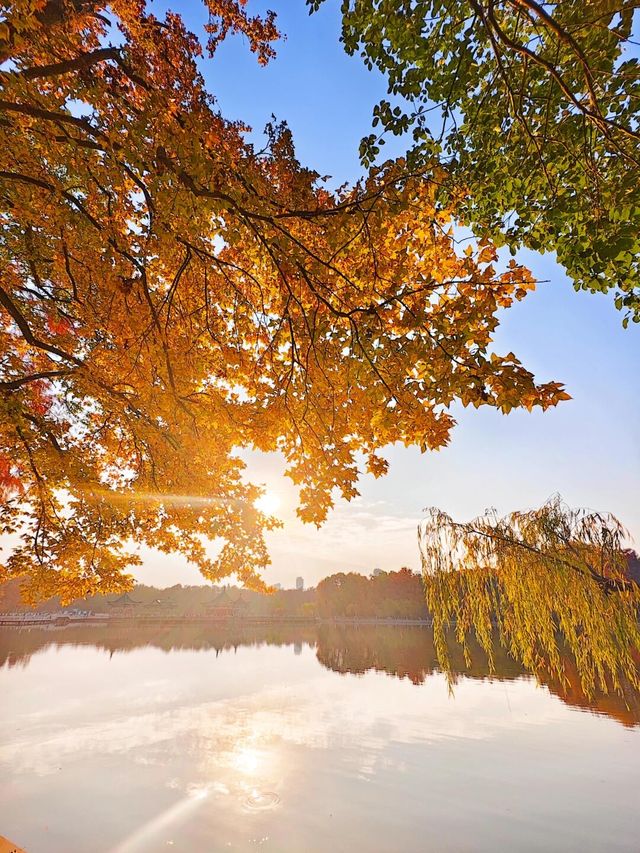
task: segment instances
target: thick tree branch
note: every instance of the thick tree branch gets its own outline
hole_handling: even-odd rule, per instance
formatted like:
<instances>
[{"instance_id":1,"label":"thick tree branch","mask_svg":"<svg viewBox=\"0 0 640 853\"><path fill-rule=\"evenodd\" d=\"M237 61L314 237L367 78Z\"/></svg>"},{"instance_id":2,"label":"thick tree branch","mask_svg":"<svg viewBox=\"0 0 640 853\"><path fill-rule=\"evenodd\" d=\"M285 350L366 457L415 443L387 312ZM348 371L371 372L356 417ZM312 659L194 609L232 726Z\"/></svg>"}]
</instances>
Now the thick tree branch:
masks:
<instances>
[{"instance_id":1,"label":"thick tree branch","mask_svg":"<svg viewBox=\"0 0 640 853\"><path fill-rule=\"evenodd\" d=\"M118 61L120 53L118 48L109 47L100 49L82 54L74 58L42 66L34 66L15 72L15 76L28 80L54 77L64 74L84 70L98 63L108 60Z\"/></svg>"},{"instance_id":2,"label":"thick tree branch","mask_svg":"<svg viewBox=\"0 0 640 853\"><path fill-rule=\"evenodd\" d=\"M70 369L60 369L62 370L44 371L28 375L18 378L12 380L0 381L0 389L7 391L16 390L26 384L39 380L56 378L67 375L72 372Z\"/></svg>"},{"instance_id":3,"label":"thick tree branch","mask_svg":"<svg viewBox=\"0 0 640 853\"><path fill-rule=\"evenodd\" d=\"M5 290L0 286L0 303L8 312L18 327L25 340L31 345L59 358L69 361L79 366L83 366L83 362L74 356L55 346L47 343L36 336L32 331L26 319Z\"/></svg>"}]
</instances>

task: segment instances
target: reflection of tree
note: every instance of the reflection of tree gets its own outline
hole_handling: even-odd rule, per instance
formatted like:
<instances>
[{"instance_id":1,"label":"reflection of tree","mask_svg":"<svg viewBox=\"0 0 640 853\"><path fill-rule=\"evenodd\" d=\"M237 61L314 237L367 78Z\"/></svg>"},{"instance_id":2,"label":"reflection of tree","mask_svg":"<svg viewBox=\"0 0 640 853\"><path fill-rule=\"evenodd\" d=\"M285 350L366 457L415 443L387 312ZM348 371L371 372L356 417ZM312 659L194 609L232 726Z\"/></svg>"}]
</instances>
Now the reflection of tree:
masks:
<instances>
[{"instance_id":1,"label":"reflection of tree","mask_svg":"<svg viewBox=\"0 0 640 853\"><path fill-rule=\"evenodd\" d=\"M419 685L440 669L431 630L415 626L354 626L325 623L318 625L267 624L212 626L199 623L160 625L71 626L59 629L35 628L27 630L0 629L0 667L27 666L31 655L51 646L91 646L113 654L144 647L160 648L166 651L183 650L208 650L217 654L231 651L243 646L288 645L295 651L303 644L316 647L317 660L328 669L341 673L383 672ZM604 714L626 725L640 725L640 694L627 682L622 681L620 693L605 694L598 690L589 697L582 688L576 664L567 649L561 646L559 651L564 675L562 682L543 666L536 673L538 680L565 703ZM523 665L515 662L500 645L496 646L492 668L485 652L473 639L469 641L470 665L466 665L463 650L450 632L446 638L449 660L449 674L454 681L459 677L510 681L528 675Z\"/></svg>"},{"instance_id":2,"label":"reflection of tree","mask_svg":"<svg viewBox=\"0 0 640 853\"><path fill-rule=\"evenodd\" d=\"M415 684L422 684L439 666L431 630L413 626L357 626L334 625L326 623L318 627L317 657L325 667L344 673L363 673L370 670L386 672L400 678L407 678ZM457 643L449 641L450 658L453 672L479 678L488 677L490 673L488 659L478 644L474 645L470 667L466 667L462 649ZM525 669L503 654L495 676L502 680L508 680L521 676Z\"/></svg>"},{"instance_id":3,"label":"reflection of tree","mask_svg":"<svg viewBox=\"0 0 640 853\"><path fill-rule=\"evenodd\" d=\"M253 624L227 623L220 625L186 621L178 623L139 623L133 622L116 622L107 626L72 625L64 628L31 628L27 630L0 629L0 667L27 664L32 654L53 646L90 646L112 653L126 652L140 647L155 647L167 652L179 650L211 650L217 653L242 646L280 645L291 645L298 643L316 644L315 627L283 623Z\"/></svg>"},{"instance_id":4,"label":"reflection of tree","mask_svg":"<svg viewBox=\"0 0 640 853\"><path fill-rule=\"evenodd\" d=\"M362 674L370 670L387 673L399 678L407 678L415 684L421 684L440 669L431 631L425 628L410 626L405 627L355 626L322 624L318 628L317 658L325 667L338 672ZM640 725L640 694L628 681L622 680L619 693L606 693L597 690L588 696L582 688L575 661L566 646L560 646L559 653L565 677L561 682L547 668L541 667L536 674L538 680L566 704L590 710L613 718L628 726ZM529 674L525 667L513 660L500 644L496 644L492 664L480 645L473 638L468 642L469 666L465 661L465 653L452 632L448 632L445 637L449 667L448 674L454 682L460 677L511 681Z\"/></svg>"},{"instance_id":5,"label":"reflection of tree","mask_svg":"<svg viewBox=\"0 0 640 853\"><path fill-rule=\"evenodd\" d=\"M536 674L548 672L561 683L568 678L559 644L565 643L574 661L582 692L620 690L626 681L640 690L640 628L638 617L640 606L640 586L630 579L628 554L623 547L625 531L614 517L583 510L571 510L557 496L535 511L513 513L501 519L492 511L468 523L458 523L439 510L430 510L422 528L420 537L427 603L433 617L435 643L439 660L446 669L450 666L450 655L446 640L446 627L453 624L457 638L466 652L469 638L473 634L491 661L496 636L509 653Z\"/></svg>"}]
</instances>

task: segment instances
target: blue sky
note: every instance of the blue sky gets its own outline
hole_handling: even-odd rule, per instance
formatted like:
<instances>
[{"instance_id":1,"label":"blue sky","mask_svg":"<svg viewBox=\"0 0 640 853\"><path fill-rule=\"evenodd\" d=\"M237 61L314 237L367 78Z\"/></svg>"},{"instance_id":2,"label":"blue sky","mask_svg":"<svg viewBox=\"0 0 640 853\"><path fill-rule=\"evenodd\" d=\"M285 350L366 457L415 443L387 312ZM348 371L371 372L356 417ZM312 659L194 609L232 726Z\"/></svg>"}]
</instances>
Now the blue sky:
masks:
<instances>
[{"instance_id":1,"label":"blue sky","mask_svg":"<svg viewBox=\"0 0 640 853\"><path fill-rule=\"evenodd\" d=\"M295 491L282 477L280 460L250 455L249 472L280 497L285 529L270 535L273 562L266 579L291 586L299 573L311 584L335 570L397 569L404 564L419 568L416 531L423 507L437 505L464 520L493 505L501 512L538 505L557 491L571 504L614 512L630 530L640 549L640 325L624 330L610 296L576 293L553 258L524 251L520 257L544 283L522 303L504 313L496 341L497 351L514 351L539 380L562 380L574 399L547 413L514 412L506 417L492 410L455 410L458 423L450 447L423 456L415 449L389 448L390 474L381 480L362 479L361 498L352 504L340 503L321 532L294 520ZM272 114L289 122L301 163L331 177L333 185L357 179L361 173L357 151L360 138L370 131L372 106L386 94L385 80L376 72L368 72L358 57L346 57L339 43L339 1L329 0L319 13L309 17L303 0L271 0L267 3L249 1L249 11L274 8L286 40L277 45L277 57L266 69L258 66L244 39L236 37L223 44L214 60L203 60L202 71L225 116L251 123L256 141ZM144 581L159 584L200 582L200 575L175 558L149 556L137 574ZM205 17L198 3L153 3L158 11L168 7L181 13L192 30L201 35ZM384 155L397 153L389 146Z\"/></svg>"}]
</instances>

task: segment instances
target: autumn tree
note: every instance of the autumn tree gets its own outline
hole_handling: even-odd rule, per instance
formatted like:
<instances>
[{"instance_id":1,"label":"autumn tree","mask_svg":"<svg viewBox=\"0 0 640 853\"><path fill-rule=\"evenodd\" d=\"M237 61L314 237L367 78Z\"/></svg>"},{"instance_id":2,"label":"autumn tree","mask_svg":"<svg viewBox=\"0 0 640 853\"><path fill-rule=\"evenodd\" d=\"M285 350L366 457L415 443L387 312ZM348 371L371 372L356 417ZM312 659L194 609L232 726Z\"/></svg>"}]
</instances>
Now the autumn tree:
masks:
<instances>
[{"instance_id":1,"label":"autumn tree","mask_svg":"<svg viewBox=\"0 0 640 853\"><path fill-rule=\"evenodd\" d=\"M407 619L425 619L428 615L426 610L424 589L421 576L404 566L399 571L391 572L382 572L371 577L370 581L372 606L372 615L383 617L395 617Z\"/></svg>"},{"instance_id":2,"label":"autumn tree","mask_svg":"<svg viewBox=\"0 0 640 853\"><path fill-rule=\"evenodd\" d=\"M435 645L442 665L450 670L447 631L451 628L468 654L470 637L476 639L492 660L495 640L532 672L564 682L567 677L563 649L571 653L583 691L590 695L597 691L619 690L624 683L640 690L640 587L629 575L629 553L624 549L626 531L615 517L582 509L572 510L556 495L540 508L499 517L493 510L467 523L457 522L441 510L430 509L421 527L420 540L427 605L433 616Z\"/></svg>"},{"instance_id":3,"label":"autumn tree","mask_svg":"<svg viewBox=\"0 0 640 853\"><path fill-rule=\"evenodd\" d=\"M268 558L262 533L275 523L253 507L260 490L243 479L239 448L282 452L290 476L300 487L300 517L320 524L336 496L354 497L361 459L377 477L387 470L379 449L392 441L432 449L445 445L454 424L450 404L545 408L568 396L557 383L538 384L513 354L499 355L491 346L499 312L535 286L528 272L513 262L500 272L490 242L459 255L450 230L458 199L438 200L439 173L408 170L405 161L375 167L356 185L333 192L297 161L287 127L270 125L263 151L245 142L245 126L223 119L197 68L197 59L231 33L243 33L260 63L269 61L277 33L273 16L251 17L243 0L205 0L210 15L205 44L188 31L177 13L157 18L141 0L17 0L6 6L0 28L0 169L2 282L0 288L0 531L11 538L0 578L23 577L31 599L56 594L64 601L93 592L119 591L131 585L132 541L183 554L213 580L233 573L256 586ZM206 543L221 542L219 555L212 559Z\"/></svg>"},{"instance_id":4,"label":"autumn tree","mask_svg":"<svg viewBox=\"0 0 640 853\"><path fill-rule=\"evenodd\" d=\"M616 305L624 311L623 322L640 321L640 99L640 65L637 54L638 4L632 0L459 0L449 4L439 0L343 0L343 42L348 53L360 52L368 67L376 67L387 76L392 100L384 100L374 109L374 132L362 141L361 152L365 162L374 162L387 135L410 135L412 163L436 162L447 169L450 185L467 191L458 213L478 233L516 250L520 246L555 253L578 288L594 291L614 290ZM307 0L316 9L325 0Z\"/></svg>"},{"instance_id":5,"label":"autumn tree","mask_svg":"<svg viewBox=\"0 0 640 853\"><path fill-rule=\"evenodd\" d=\"M318 583L316 590L316 599L318 611L321 616L326 618L345 617L354 617L367 615L370 606L369 593L369 583L367 578L359 573L351 572L340 572L324 578Z\"/></svg>"},{"instance_id":6,"label":"autumn tree","mask_svg":"<svg viewBox=\"0 0 640 853\"><path fill-rule=\"evenodd\" d=\"M428 615L426 611L424 587L421 576L405 567L396 572L381 572L371 577L352 572L341 572L328 576L319 582L316 590L317 608L320 615L327 618L341 617L376 618L426 619Z\"/></svg>"}]
</instances>

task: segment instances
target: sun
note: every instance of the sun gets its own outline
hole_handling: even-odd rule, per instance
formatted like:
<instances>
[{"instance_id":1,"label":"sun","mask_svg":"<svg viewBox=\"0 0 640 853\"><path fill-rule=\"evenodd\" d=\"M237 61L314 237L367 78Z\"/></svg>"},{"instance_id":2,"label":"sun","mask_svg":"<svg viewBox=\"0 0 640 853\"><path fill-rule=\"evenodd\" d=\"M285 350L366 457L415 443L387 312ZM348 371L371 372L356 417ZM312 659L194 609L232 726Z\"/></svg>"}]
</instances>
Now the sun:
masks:
<instances>
[{"instance_id":1,"label":"sun","mask_svg":"<svg viewBox=\"0 0 640 853\"><path fill-rule=\"evenodd\" d=\"M279 508L281 504L281 498L274 492L267 489L254 503L255 508L262 513L266 515L273 515Z\"/></svg>"}]
</instances>

